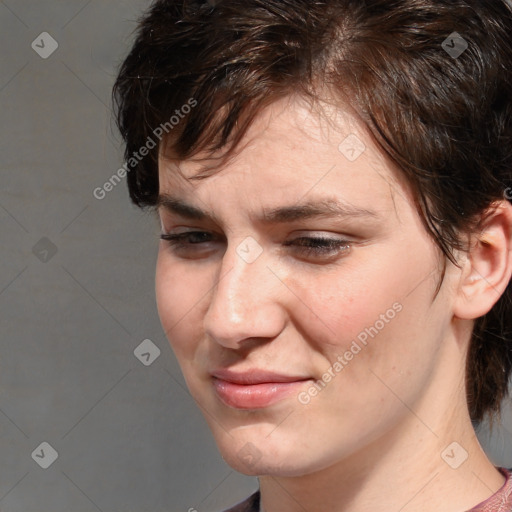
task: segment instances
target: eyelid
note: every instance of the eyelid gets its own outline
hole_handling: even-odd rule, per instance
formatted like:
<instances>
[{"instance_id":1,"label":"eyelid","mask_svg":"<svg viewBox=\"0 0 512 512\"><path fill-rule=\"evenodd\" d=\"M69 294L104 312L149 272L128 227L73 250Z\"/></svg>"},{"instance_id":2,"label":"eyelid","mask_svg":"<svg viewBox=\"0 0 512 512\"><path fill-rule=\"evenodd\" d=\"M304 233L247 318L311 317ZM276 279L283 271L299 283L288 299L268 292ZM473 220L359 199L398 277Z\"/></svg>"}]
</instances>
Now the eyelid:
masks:
<instances>
[{"instance_id":1,"label":"eyelid","mask_svg":"<svg viewBox=\"0 0 512 512\"><path fill-rule=\"evenodd\" d=\"M337 242L355 243L354 236L340 233L335 233L328 231L313 231L303 230L305 231L294 232L290 236L291 238L283 243L283 245L287 245L292 242L298 239L309 239L330 241ZM225 239L225 236L219 234L211 231L200 228L185 228L184 226L185 231L175 231L176 229L180 229L180 227L173 228L168 230L162 225L161 235L167 237L171 237L190 234L202 233L206 233L216 239Z\"/></svg>"},{"instance_id":2,"label":"eyelid","mask_svg":"<svg viewBox=\"0 0 512 512\"><path fill-rule=\"evenodd\" d=\"M177 225L167 229L162 222L161 231L160 235L167 235L171 236L184 235L192 233L206 233L218 239L223 239L226 237L222 234L214 231L207 228L201 227L194 227Z\"/></svg>"},{"instance_id":3,"label":"eyelid","mask_svg":"<svg viewBox=\"0 0 512 512\"><path fill-rule=\"evenodd\" d=\"M326 237L318 236L317 237L313 236L309 237L304 236L300 237L297 237L284 243L283 245L295 247L296 252L305 254L310 256L323 258L336 257L352 249L353 242L343 238ZM300 241L307 241L305 245L296 243Z\"/></svg>"},{"instance_id":4,"label":"eyelid","mask_svg":"<svg viewBox=\"0 0 512 512\"><path fill-rule=\"evenodd\" d=\"M292 248L296 258L312 262L317 261L327 263L333 260L339 260L351 252L354 242L343 238L328 236L298 236L283 242L283 246ZM161 233L160 238L168 242L171 251L177 254L189 251L192 256L201 257L201 250L211 254L212 248L204 245L219 242L215 238L215 234L207 231L195 230L175 233ZM199 241L195 242L187 241L187 238L198 235L212 237L212 240ZM300 244L299 241L307 241L307 244ZM193 257L189 258L182 256L186 259L197 259Z\"/></svg>"},{"instance_id":5,"label":"eyelid","mask_svg":"<svg viewBox=\"0 0 512 512\"><path fill-rule=\"evenodd\" d=\"M206 242L215 242L219 241L219 236L214 233L208 231L200 230L187 230L189 231L177 232L169 232L165 231L160 234L160 238L164 240L173 241L175 240L179 243L180 240L186 240L190 236L194 235L196 236L201 235L205 235L209 236L213 239ZM190 245L198 245L198 243Z\"/></svg>"},{"instance_id":6,"label":"eyelid","mask_svg":"<svg viewBox=\"0 0 512 512\"><path fill-rule=\"evenodd\" d=\"M315 238L327 238L338 239L355 238L347 233L336 232L326 230L304 229L301 230L296 230L289 234L290 237L301 238L303 237L308 238L308 237Z\"/></svg>"}]
</instances>

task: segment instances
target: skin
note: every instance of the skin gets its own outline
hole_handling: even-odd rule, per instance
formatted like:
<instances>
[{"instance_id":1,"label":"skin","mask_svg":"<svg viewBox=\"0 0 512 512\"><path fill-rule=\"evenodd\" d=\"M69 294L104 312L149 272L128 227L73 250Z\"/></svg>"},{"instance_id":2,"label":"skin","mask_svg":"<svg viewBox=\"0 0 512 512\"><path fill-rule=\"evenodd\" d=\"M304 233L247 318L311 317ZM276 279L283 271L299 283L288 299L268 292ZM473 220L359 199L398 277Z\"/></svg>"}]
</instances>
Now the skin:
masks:
<instances>
[{"instance_id":1,"label":"skin","mask_svg":"<svg viewBox=\"0 0 512 512\"><path fill-rule=\"evenodd\" d=\"M225 461L240 472L259 476L263 510L285 512L325 510L356 512L372 510L439 512L466 511L501 488L505 480L483 453L469 420L464 387L465 359L474 319L490 310L506 287L512 273L511 248L512 207L506 202L498 203L467 255L460 254L461 269L449 263L441 290L435 295L443 258L422 225L409 190L397 169L380 153L350 112L324 104L313 108L298 97L289 96L262 111L245 136L240 150L228 161L192 159L182 162L160 156L160 190L210 213L216 220L191 220L159 206L158 211L164 233L199 231L213 234L205 242L178 247L161 240L156 273L156 294L160 318L192 395L203 412ZM253 367L312 378L300 389L307 392L350 347L353 341L398 302L401 310L356 354L307 404L299 402L296 392L269 407L247 410L226 406L215 392L209 371L224 366L240 372ZM374 216L318 218L268 225L259 221L262 210L330 198L375 212ZM349 240L349 244L329 255L303 253L297 245L283 245L302 236ZM337 147L351 133L365 144L366 150L352 163ZM237 252L237 247L250 235L263 251L249 264ZM448 460L469 457L455 470L440 456L453 441L458 443ZM199 171L216 164L218 173L203 180L192 179ZM242 456L250 450L252 462Z\"/></svg>"}]
</instances>

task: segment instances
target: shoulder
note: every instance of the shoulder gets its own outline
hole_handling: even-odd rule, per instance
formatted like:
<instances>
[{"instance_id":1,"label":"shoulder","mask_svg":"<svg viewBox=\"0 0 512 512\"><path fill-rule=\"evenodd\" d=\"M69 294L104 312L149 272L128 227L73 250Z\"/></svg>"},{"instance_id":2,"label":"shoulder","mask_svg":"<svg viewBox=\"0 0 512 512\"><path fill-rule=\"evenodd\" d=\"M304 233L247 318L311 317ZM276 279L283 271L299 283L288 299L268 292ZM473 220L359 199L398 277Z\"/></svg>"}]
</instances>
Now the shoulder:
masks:
<instances>
[{"instance_id":1,"label":"shoulder","mask_svg":"<svg viewBox=\"0 0 512 512\"><path fill-rule=\"evenodd\" d=\"M512 512L512 468L505 468L499 467L497 468L506 478L506 480L502 487L491 497L470 510L469 512L496 512L494 511L508 512Z\"/></svg>"},{"instance_id":2,"label":"shoulder","mask_svg":"<svg viewBox=\"0 0 512 512\"><path fill-rule=\"evenodd\" d=\"M249 497L243 501L232 507L223 512L259 512L260 504L260 495L259 491L257 491Z\"/></svg>"}]
</instances>

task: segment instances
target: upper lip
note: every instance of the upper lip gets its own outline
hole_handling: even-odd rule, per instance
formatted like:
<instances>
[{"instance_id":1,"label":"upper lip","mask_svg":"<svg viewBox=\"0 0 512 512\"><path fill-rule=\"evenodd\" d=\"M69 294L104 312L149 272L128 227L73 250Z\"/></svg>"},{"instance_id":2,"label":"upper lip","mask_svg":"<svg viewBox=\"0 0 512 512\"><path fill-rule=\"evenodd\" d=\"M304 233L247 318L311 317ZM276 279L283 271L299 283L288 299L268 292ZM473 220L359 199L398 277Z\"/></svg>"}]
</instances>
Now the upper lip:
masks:
<instances>
[{"instance_id":1,"label":"upper lip","mask_svg":"<svg viewBox=\"0 0 512 512\"><path fill-rule=\"evenodd\" d=\"M244 384L246 385L268 383L282 383L306 380L310 379L311 377L295 375L287 375L281 374L271 371L254 368L236 372L226 369L220 369L210 372L212 376L222 380L238 384Z\"/></svg>"}]
</instances>

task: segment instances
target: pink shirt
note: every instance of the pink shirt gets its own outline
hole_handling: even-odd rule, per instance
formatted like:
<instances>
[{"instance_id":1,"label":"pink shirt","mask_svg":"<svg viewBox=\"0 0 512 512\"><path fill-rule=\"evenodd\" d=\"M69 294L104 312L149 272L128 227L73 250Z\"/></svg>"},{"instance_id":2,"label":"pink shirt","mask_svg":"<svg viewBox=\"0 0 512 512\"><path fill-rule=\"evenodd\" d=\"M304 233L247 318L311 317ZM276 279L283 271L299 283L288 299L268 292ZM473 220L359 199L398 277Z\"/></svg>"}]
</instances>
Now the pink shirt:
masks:
<instances>
[{"instance_id":1,"label":"pink shirt","mask_svg":"<svg viewBox=\"0 0 512 512\"><path fill-rule=\"evenodd\" d=\"M503 468L497 468L506 476L506 480L503 486L492 496L467 512L512 512L512 470L508 470Z\"/></svg>"},{"instance_id":2,"label":"pink shirt","mask_svg":"<svg viewBox=\"0 0 512 512\"><path fill-rule=\"evenodd\" d=\"M506 478L504 485L493 495L467 512L512 512L512 469L498 468L499 470ZM225 511L226 512L260 512L260 497L259 490L244 501Z\"/></svg>"}]
</instances>

